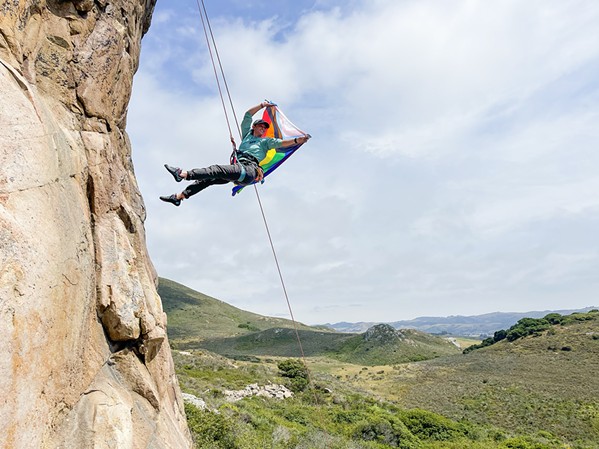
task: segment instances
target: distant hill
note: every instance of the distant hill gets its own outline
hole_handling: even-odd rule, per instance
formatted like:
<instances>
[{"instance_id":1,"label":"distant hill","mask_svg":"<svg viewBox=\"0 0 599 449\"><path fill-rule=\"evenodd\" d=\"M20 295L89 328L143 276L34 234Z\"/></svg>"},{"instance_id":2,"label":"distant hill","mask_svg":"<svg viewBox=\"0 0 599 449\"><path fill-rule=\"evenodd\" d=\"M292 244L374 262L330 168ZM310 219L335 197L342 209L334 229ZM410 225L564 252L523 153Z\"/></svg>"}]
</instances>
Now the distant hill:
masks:
<instances>
[{"instance_id":1,"label":"distant hill","mask_svg":"<svg viewBox=\"0 0 599 449\"><path fill-rule=\"evenodd\" d=\"M460 349L446 339L410 329L397 330L387 324L379 324L372 327L362 334L357 335L345 341L343 345L332 355L336 359L350 363L368 365L384 365L430 359L441 356L459 353Z\"/></svg>"},{"instance_id":2,"label":"distant hill","mask_svg":"<svg viewBox=\"0 0 599 449\"><path fill-rule=\"evenodd\" d=\"M300 354L296 335L294 330L289 328L274 328L235 337L206 339L201 341L190 341L180 345L181 349L206 349L212 352L234 358L243 358L243 356L269 356L296 357ZM352 338L354 334L318 331L302 329L298 331L305 356L315 356L331 351L340 346L347 340Z\"/></svg>"},{"instance_id":3,"label":"distant hill","mask_svg":"<svg viewBox=\"0 0 599 449\"><path fill-rule=\"evenodd\" d=\"M292 321L278 318L266 317L239 309L167 279L160 278L158 288L168 320L168 334L172 344L179 349L203 349L232 358L247 359L258 356L297 357L300 353L296 335ZM366 365L382 365L429 359L440 356L460 353L460 349L445 339L413 330L398 331L387 325L377 325L363 334L340 333L330 329L311 327L298 323L298 330L305 355L327 357L350 363L358 363Z\"/></svg>"},{"instance_id":4,"label":"distant hill","mask_svg":"<svg viewBox=\"0 0 599 449\"><path fill-rule=\"evenodd\" d=\"M293 322L287 319L268 317L249 312L239 309L224 302L203 294L173 281L163 278L159 278L158 292L161 297L164 309L168 317L168 335L172 342L189 340L198 341L208 338L218 338L238 336L273 328L293 328ZM314 329L299 322L298 329ZM335 332L331 330L326 332Z\"/></svg>"},{"instance_id":5,"label":"distant hill","mask_svg":"<svg viewBox=\"0 0 599 449\"><path fill-rule=\"evenodd\" d=\"M522 318L541 318L550 313L557 313L565 315L577 312L587 312L598 307L587 307L582 309L534 311L521 313L497 312L479 315L469 316L427 317L419 317L412 320L395 321L386 323L397 329L413 329L432 334L484 338L493 334L497 330L509 328ZM355 323L345 322L340 322L333 324L328 323L321 326L341 332L356 333L363 332L379 322L359 322Z\"/></svg>"},{"instance_id":6,"label":"distant hill","mask_svg":"<svg viewBox=\"0 0 599 449\"><path fill-rule=\"evenodd\" d=\"M445 339L413 330L398 331L390 326L382 324L373 327L363 334L331 333L313 330L303 330L299 332L304 354L309 357L327 357L350 363L366 365L387 365L429 359L441 356L461 353L460 349ZM189 341L180 345L180 349L205 349L232 358L249 358L256 356L298 357L299 351L296 333L291 329L274 328L260 332L229 338L206 339L201 341Z\"/></svg>"}]
</instances>

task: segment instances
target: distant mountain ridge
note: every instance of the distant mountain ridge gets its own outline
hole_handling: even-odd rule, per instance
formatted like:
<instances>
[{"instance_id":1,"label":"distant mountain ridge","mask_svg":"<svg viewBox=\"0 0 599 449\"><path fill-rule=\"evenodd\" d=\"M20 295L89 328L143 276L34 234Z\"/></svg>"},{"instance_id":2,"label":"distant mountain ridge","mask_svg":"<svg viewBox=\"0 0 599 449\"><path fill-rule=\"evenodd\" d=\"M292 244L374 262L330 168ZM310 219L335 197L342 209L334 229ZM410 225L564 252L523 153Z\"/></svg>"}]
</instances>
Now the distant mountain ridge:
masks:
<instances>
[{"instance_id":1,"label":"distant mountain ridge","mask_svg":"<svg viewBox=\"0 0 599 449\"><path fill-rule=\"evenodd\" d=\"M432 334L444 334L458 336L482 338L490 336L496 331L509 328L522 318L540 318L550 313L558 313L562 315L566 315L577 312L584 313L599 307L592 306L580 309L519 312L496 312L479 315L467 316L458 315L445 317L419 317L414 319L383 323L379 322L340 322L332 324L328 323L321 326L345 333L361 333L377 324L388 324L397 329L413 329Z\"/></svg>"}]
</instances>

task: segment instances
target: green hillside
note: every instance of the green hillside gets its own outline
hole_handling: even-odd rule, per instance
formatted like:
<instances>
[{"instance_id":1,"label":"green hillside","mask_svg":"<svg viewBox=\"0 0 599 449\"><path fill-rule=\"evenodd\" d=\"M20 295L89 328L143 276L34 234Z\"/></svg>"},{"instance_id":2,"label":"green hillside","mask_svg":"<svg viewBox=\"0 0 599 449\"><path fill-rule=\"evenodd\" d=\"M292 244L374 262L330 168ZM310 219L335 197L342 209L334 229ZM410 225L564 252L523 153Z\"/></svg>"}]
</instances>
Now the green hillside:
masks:
<instances>
[{"instance_id":1,"label":"green hillside","mask_svg":"<svg viewBox=\"0 0 599 449\"><path fill-rule=\"evenodd\" d=\"M221 355L236 359L260 356L279 357L299 357L301 353L292 321L278 318L266 317L241 310L170 280L161 277L158 290L168 317L168 334L174 346L180 349L205 349ZM391 364L428 359L459 352L458 348L444 339L413 330L398 331L387 325L377 325L364 334L337 333L331 330L310 327L299 323L298 330L304 354L310 357L316 356L329 357L345 362L366 365Z\"/></svg>"},{"instance_id":2,"label":"green hillside","mask_svg":"<svg viewBox=\"0 0 599 449\"><path fill-rule=\"evenodd\" d=\"M445 355L460 353L458 348L444 339L412 330L404 331L392 331L400 333L403 337L387 341L378 341L367 338L373 333L355 334L334 333L303 329L298 331L305 357L327 357L348 363L364 365L388 365L412 361L424 360ZM273 328L264 331L228 338L207 339L199 341L189 340L179 343L178 347L185 350L204 349L234 359L246 359L251 356L264 357L297 357L301 355L295 330L287 328Z\"/></svg>"},{"instance_id":3,"label":"green hillside","mask_svg":"<svg viewBox=\"0 0 599 449\"><path fill-rule=\"evenodd\" d=\"M308 357L326 357L349 363L372 366L377 365L387 365L428 359L461 352L456 346L441 338L415 331L397 331L391 328L395 332L403 336L389 341L376 341L368 338L369 332L357 335L325 332L310 330L298 330L304 355ZM288 328L273 328L267 330L236 337L199 340L189 340L179 343L178 347L185 350L204 349L234 359L250 359L254 357L300 357L301 353L295 331Z\"/></svg>"},{"instance_id":4,"label":"green hillside","mask_svg":"<svg viewBox=\"0 0 599 449\"><path fill-rule=\"evenodd\" d=\"M333 356L341 361L364 365L386 365L431 359L436 357L460 353L460 349L445 339L418 331L409 329L397 330L386 324L379 324L371 328L362 334L354 336L344 341Z\"/></svg>"},{"instance_id":5,"label":"green hillside","mask_svg":"<svg viewBox=\"0 0 599 449\"><path fill-rule=\"evenodd\" d=\"M187 342L180 347L184 349L206 349L212 352L234 358L241 356L266 356L297 357L301 355L295 330L287 328L273 328L263 331L230 338L207 339L203 341ZM339 347L345 341L353 336L352 334L344 334L302 329L298 331L305 356L315 356L325 354Z\"/></svg>"},{"instance_id":6,"label":"green hillside","mask_svg":"<svg viewBox=\"0 0 599 449\"><path fill-rule=\"evenodd\" d=\"M347 384L313 371L314 390L295 390L294 397L283 400L261 397L249 397L234 403L227 402L223 393L229 389L239 389L251 383L262 385L287 383L288 378L282 377L280 369L271 362L252 363L240 361L233 363L225 358L202 351L183 352L173 351L174 359L180 384L184 392L201 396L209 410L201 410L189 404L184 405L196 449L390 449L563 449L558 446L519 446L524 440L512 437L494 427L474 425L464 421L454 421L439 415L421 410L406 410L363 393Z\"/></svg>"},{"instance_id":7,"label":"green hillside","mask_svg":"<svg viewBox=\"0 0 599 449\"><path fill-rule=\"evenodd\" d=\"M191 341L197 342L209 338L219 338L243 335L276 327L281 328L289 328L294 327L292 321L286 319L267 317L242 310L191 289L183 285L164 278L159 278L158 292L161 297L164 309L168 317L168 336L175 345L180 342ZM299 329L314 329L299 323L298 324Z\"/></svg>"},{"instance_id":8,"label":"green hillside","mask_svg":"<svg viewBox=\"0 0 599 449\"><path fill-rule=\"evenodd\" d=\"M230 405L223 396L225 389L240 389L250 384L287 383L277 367L282 357L298 358L297 340L290 321L264 317L246 312L162 278L159 290L169 317L169 335L175 348L187 351L174 351L176 370L183 391L202 397L213 411L200 411L186 404L190 426L198 447L248 449L267 447L275 449L382 449L393 447L410 449L599 449L599 333L599 311L559 318L555 313L544 320L524 319L506 331L499 331L493 340L465 354L443 339L413 330L398 331L387 325L375 326L362 334L334 333L301 325L299 331L315 388L284 401L252 397Z\"/></svg>"},{"instance_id":9,"label":"green hillside","mask_svg":"<svg viewBox=\"0 0 599 449\"><path fill-rule=\"evenodd\" d=\"M511 341L505 339L489 346L461 355L402 365L399 369L388 371L376 385L370 385L371 391L408 408L424 408L454 419L463 419L480 424L490 424L516 432L549 432L576 444L567 447L599 448L599 335L599 312L590 312L578 315L579 319L567 320L567 325L557 324L545 330ZM355 385L364 386L360 380Z\"/></svg>"}]
</instances>

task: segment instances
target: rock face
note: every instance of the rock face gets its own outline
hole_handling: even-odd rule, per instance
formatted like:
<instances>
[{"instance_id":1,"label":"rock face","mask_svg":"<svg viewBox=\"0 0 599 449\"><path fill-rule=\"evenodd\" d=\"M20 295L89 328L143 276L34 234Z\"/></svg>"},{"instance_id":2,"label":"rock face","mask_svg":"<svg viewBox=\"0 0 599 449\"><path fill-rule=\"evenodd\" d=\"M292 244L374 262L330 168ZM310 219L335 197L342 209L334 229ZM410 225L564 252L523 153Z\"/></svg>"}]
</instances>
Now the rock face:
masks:
<instances>
[{"instance_id":1,"label":"rock face","mask_svg":"<svg viewBox=\"0 0 599 449\"><path fill-rule=\"evenodd\" d=\"M145 209L134 176L125 124L133 76L138 64L141 38L149 26L155 0L0 0L0 448L189 448L192 444L185 420L181 396L166 335L166 318L155 286L157 278L146 249L144 229Z\"/></svg>"}]
</instances>

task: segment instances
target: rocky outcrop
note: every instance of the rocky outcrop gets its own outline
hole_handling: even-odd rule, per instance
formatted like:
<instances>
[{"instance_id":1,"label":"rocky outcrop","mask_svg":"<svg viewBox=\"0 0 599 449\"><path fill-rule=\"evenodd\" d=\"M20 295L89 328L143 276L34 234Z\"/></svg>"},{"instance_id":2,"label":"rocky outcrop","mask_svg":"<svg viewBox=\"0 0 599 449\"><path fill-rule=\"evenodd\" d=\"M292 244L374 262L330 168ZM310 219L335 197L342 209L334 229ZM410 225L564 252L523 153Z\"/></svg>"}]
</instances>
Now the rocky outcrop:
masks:
<instances>
[{"instance_id":1,"label":"rocky outcrop","mask_svg":"<svg viewBox=\"0 0 599 449\"><path fill-rule=\"evenodd\" d=\"M199 398L194 395L186 393L183 393L183 398L186 403L190 403L191 404L195 407L201 410L203 410L207 409L207 405L205 401L203 399Z\"/></svg>"},{"instance_id":2,"label":"rocky outcrop","mask_svg":"<svg viewBox=\"0 0 599 449\"><path fill-rule=\"evenodd\" d=\"M223 393L228 402L236 402L246 397L257 396L281 400L290 398L293 396L293 392L283 385L270 384L262 386L255 384L251 384L240 390L224 390Z\"/></svg>"},{"instance_id":3,"label":"rocky outcrop","mask_svg":"<svg viewBox=\"0 0 599 449\"><path fill-rule=\"evenodd\" d=\"M149 26L155 0L2 0L0 8L0 240L0 448L187 448L192 446L166 335L166 319L156 288L157 278L146 250L144 228L145 210L133 171L130 145L125 129L132 79L138 65L141 38Z\"/></svg>"},{"instance_id":4,"label":"rocky outcrop","mask_svg":"<svg viewBox=\"0 0 599 449\"><path fill-rule=\"evenodd\" d=\"M293 397L293 392L283 385L269 384L262 386L255 384L251 384L240 390L230 390L226 389L222 392L224 397L227 402L236 402L248 397L256 396L280 400L288 399ZM183 393L183 398L185 402L193 405L197 408L203 410L208 409L206 402L202 399L191 394ZM209 410L218 413L220 412L217 410ZM332 390L326 389L329 394Z\"/></svg>"},{"instance_id":5,"label":"rocky outcrop","mask_svg":"<svg viewBox=\"0 0 599 449\"><path fill-rule=\"evenodd\" d=\"M391 326L387 324L377 324L368 329L363 335L363 340L366 342L374 342L380 345L392 344L406 339L406 335L402 330L398 330Z\"/></svg>"}]
</instances>

